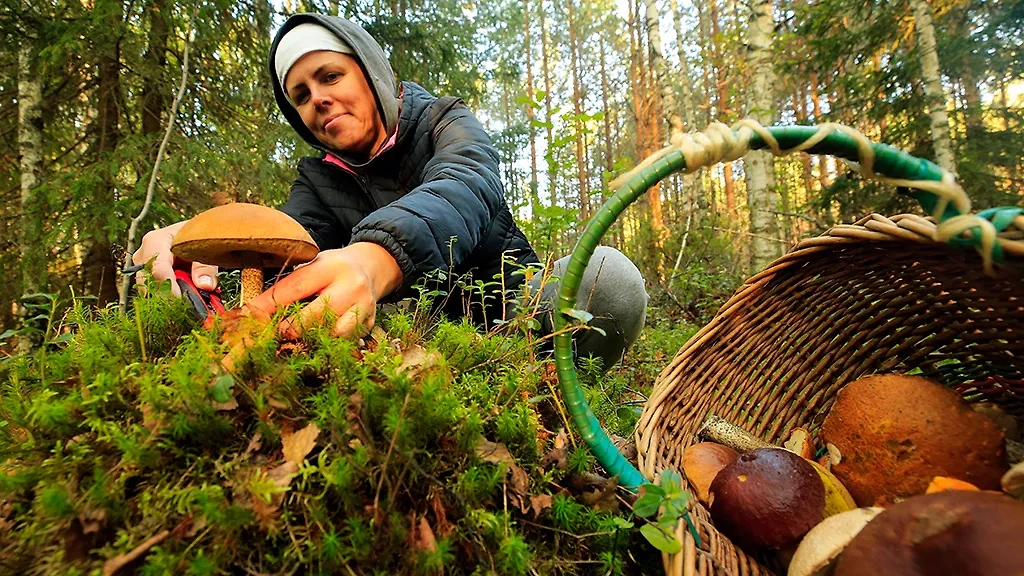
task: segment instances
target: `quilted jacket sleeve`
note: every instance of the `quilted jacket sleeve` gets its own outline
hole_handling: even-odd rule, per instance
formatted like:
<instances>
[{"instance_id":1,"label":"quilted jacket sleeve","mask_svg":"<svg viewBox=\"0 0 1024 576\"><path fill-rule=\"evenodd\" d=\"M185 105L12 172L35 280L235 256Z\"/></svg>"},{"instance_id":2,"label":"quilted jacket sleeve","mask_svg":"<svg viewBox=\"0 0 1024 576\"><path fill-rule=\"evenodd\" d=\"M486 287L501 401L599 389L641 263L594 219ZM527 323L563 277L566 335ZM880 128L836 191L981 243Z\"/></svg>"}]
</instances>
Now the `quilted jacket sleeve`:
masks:
<instances>
[{"instance_id":1,"label":"quilted jacket sleeve","mask_svg":"<svg viewBox=\"0 0 1024 576\"><path fill-rule=\"evenodd\" d=\"M300 161L298 178L293 182L288 200L280 209L306 228L321 250L325 250L343 247L349 242L349 231L339 224L333 216L331 211L314 191L315 187L303 167L303 163L317 160L305 158Z\"/></svg>"},{"instance_id":2,"label":"quilted jacket sleeve","mask_svg":"<svg viewBox=\"0 0 1024 576\"><path fill-rule=\"evenodd\" d=\"M431 118L434 155L425 166L422 184L401 198L371 213L354 228L351 242L368 241L382 245L394 256L404 274L403 285L409 286L433 269L447 270L459 266L484 238L505 203L499 171L499 161L497 153L479 121L460 100L442 111L440 118Z\"/></svg>"}]
</instances>

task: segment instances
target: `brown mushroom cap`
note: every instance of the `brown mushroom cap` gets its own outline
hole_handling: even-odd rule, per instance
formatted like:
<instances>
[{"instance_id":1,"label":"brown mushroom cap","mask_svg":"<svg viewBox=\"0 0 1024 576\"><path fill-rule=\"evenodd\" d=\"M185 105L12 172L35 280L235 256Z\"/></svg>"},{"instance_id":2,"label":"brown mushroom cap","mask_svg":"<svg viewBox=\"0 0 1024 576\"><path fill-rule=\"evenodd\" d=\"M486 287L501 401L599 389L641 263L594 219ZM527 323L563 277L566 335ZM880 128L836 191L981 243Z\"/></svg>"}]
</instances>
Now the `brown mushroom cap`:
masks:
<instances>
[{"instance_id":1,"label":"brown mushroom cap","mask_svg":"<svg viewBox=\"0 0 1024 576\"><path fill-rule=\"evenodd\" d=\"M850 383L840 391L823 424L822 435L825 441L835 445L841 453L841 460L830 469L846 487L860 506L887 504L901 498L923 493L934 476L945 476L967 481L982 489L998 490L1000 477L1008 469L1003 432L986 417L975 412L955 391L922 377L891 374L869 376Z\"/></svg>"},{"instance_id":2,"label":"brown mushroom cap","mask_svg":"<svg viewBox=\"0 0 1024 576\"><path fill-rule=\"evenodd\" d=\"M824 518L825 490L821 479L810 463L790 451L779 448L763 448L746 453L720 471L711 485L710 509L713 522L727 536L748 550L777 548L794 543Z\"/></svg>"},{"instance_id":3,"label":"brown mushroom cap","mask_svg":"<svg viewBox=\"0 0 1024 576\"><path fill-rule=\"evenodd\" d=\"M898 503L875 517L847 546L837 562L835 576L860 576L866 574L913 576L986 576L1020 574L1024 571L1024 548L1021 544L1024 531L1024 504L998 494L968 491L949 491L935 494L917 496Z\"/></svg>"},{"instance_id":4,"label":"brown mushroom cap","mask_svg":"<svg viewBox=\"0 0 1024 576\"><path fill-rule=\"evenodd\" d=\"M213 208L197 215L177 232L171 249L175 256L189 260L225 268L244 268L252 253L259 254L259 267L280 267L304 263L316 258L318 247L308 233L300 224L283 212L260 205L244 203L232 203Z\"/></svg>"},{"instance_id":5,"label":"brown mushroom cap","mask_svg":"<svg viewBox=\"0 0 1024 576\"><path fill-rule=\"evenodd\" d=\"M739 458L739 453L727 446L710 442L702 442L689 446L684 450L682 459L683 469L687 479L693 488L699 501L707 503L709 496L709 490L710 486L721 469Z\"/></svg>"}]
</instances>

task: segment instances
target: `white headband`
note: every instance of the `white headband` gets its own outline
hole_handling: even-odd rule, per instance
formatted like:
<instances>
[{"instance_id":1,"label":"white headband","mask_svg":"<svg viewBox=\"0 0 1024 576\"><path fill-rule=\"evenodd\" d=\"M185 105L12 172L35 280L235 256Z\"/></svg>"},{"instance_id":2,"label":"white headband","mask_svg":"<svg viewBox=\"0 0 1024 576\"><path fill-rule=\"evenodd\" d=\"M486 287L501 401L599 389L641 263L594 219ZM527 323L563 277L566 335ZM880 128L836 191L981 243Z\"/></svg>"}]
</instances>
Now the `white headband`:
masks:
<instances>
[{"instance_id":1,"label":"white headband","mask_svg":"<svg viewBox=\"0 0 1024 576\"><path fill-rule=\"evenodd\" d=\"M283 36L278 44L275 56L275 68L281 88L290 102L292 102L285 85L285 79L292 66L301 58L308 53L316 51L329 51L352 55L356 55L354 50L347 44L326 28L318 24L310 23L303 23L290 30Z\"/></svg>"}]
</instances>

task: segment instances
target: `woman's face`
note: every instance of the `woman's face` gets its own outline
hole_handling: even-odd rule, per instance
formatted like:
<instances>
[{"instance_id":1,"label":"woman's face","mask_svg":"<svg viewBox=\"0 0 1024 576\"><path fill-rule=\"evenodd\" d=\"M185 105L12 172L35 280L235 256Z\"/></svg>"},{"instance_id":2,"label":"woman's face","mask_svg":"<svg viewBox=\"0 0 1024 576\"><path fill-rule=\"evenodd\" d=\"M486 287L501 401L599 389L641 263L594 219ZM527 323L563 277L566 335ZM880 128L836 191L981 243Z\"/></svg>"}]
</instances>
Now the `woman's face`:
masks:
<instances>
[{"instance_id":1,"label":"woman's face","mask_svg":"<svg viewBox=\"0 0 1024 576\"><path fill-rule=\"evenodd\" d=\"M329 51L315 51L304 55L290 69L285 79L285 88L305 124L322 143L332 149L350 156L366 159L380 147L386 137L386 131L377 109L375 97L358 62L350 55Z\"/></svg>"}]
</instances>

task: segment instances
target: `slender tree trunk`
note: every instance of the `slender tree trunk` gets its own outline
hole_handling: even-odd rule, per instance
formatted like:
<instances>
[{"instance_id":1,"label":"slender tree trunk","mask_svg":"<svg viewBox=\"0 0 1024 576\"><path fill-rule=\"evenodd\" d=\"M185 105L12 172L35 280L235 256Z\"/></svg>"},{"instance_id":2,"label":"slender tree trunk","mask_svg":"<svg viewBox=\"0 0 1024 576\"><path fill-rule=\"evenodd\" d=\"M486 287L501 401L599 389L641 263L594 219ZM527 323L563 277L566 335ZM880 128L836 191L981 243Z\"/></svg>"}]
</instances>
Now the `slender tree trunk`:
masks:
<instances>
[{"instance_id":1,"label":"slender tree trunk","mask_svg":"<svg viewBox=\"0 0 1024 576\"><path fill-rule=\"evenodd\" d=\"M527 110L527 115L529 127L529 136L531 169L529 185L531 208L531 216L536 213L540 206L537 175L536 127L535 122L532 57L531 28L530 16L531 0L523 0L524 18L524 31L525 57L527 80L526 84Z\"/></svg>"},{"instance_id":2,"label":"slender tree trunk","mask_svg":"<svg viewBox=\"0 0 1024 576\"><path fill-rule=\"evenodd\" d=\"M584 154L584 129L581 86L580 84L578 32L575 25L573 0L566 0L569 31L570 67L573 86L573 106L575 118L575 153L578 171L578 194L580 210L581 222L589 219L590 214L589 203L589 193L587 188L586 169Z\"/></svg>"},{"instance_id":3,"label":"slender tree trunk","mask_svg":"<svg viewBox=\"0 0 1024 576\"><path fill-rule=\"evenodd\" d=\"M819 92L819 80L816 72L810 72L810 97L812 104L815 124L820 124L824 123ZM828 158L824 155L818 156L819 180L822 189L827 188L831 183L828 167Z\"/></svg>"},{"instance_id":4,"label":"slender tree trunk","mask_svg":"<svg viewBox=\"0 0 1024 576\"><path fill-rule=\"evenodd\" d=\"M778 238L778 221L775 213L778 209L778 194L776 188L773 156L768 150L749 151L744 158L748 192L748 203L750 210L751 254L751 272L760 271L781 255L779 244L771 239ZM775 78L771 50L774 22L772 13L771 0L751 0L751 13L748 20L747 60L752 77L748 93L748 115L763 125L771 125L774 120L772 95Z\"/></svg>"},{"instance_id":5,"label":"slender tree trunk","mask_svg":"<svg viewBox=\"0 0 1024 576\"><path fill-rule=\"evenodd\" d=\"M100 52L98 66L98 116L96 120L98 136L94 146L95 156L99 162L107 162L120 143L120 48L119 33L122 23L122 5L121 0L101 4L110 23L109 35ZM83 292L99 297L99 305L118 300L118 267L111 256L110 245L106 228L109 215L104 213L103 217L97 217L90 223L85 248L85 260L82 266ZM110 206L116 199L116 181L112 171L108 171L94 192L96 206Z\"/></svg>"},{"instance_id":6,"label":"slender tree trunk","mask_svg":"<svg viewBox=\"0 0 1024 576\"><path fill-rule=\"evenodd\" d=\"M20 237L21 260L20 264L22 297L42 291L47 285L47 261L44 255L42 202L37 193L42 180L43 170L43 131L41 78L31 41L25 41L18 49L18 137L19 153L21 226ZM19 353L29 352L34 340L27 335L18 338L16 348ZM15 316L19 325L24 325L28 317L28 309L19 301L16 307Z\"/></svg>"},{"instance_id":7,"label":"slender tree trunk","mask_svg":"<svg viewBox=\"0 0 1024 576\"><path fill-rule=\"evenodd\" d=\"M717 0L710 0L710 19L712 30L712 51L714 56L717 78L716 85L717 103L717 121L728 123L727 80L725 76L724 61L721 48L719 44L721 36L719 22L719 14L717 6ZM725 196L727 212L730 217L735 216L736 209L735 192L731 163L723 163L723 185Z\"/></svg>"},{"instance_id":8,"label":"slender tree trunk","mask_svg":"<svg viewBox=\"0 0 1024 576\"><path fill-rule=\"evenodd\" d=\"M918 50L921 61L923 82L931 123L932 141L938 165L956 175L956 162L950 134L949 119L946 109L947 97L941 83L940 70L936 46L935 30L932 19L932 10L926 0L909 0L914 14Z\"/></svg>"},{"instance_id":9,"label":"slender tree trunk","mask_svg":"<svg viewBox=\"0 0 1024 576\"><path fill-rule=\"evenodd\" d=\"M662 106L670 127L670 136L683 131L683 121L676 104L674 90L669 76L667 64L663 55L660 32L659 15L655 0L644 0L646 11L646 24L648 33L651 64L652 70L660 91Z\"/></svg>"},{"instance_id":10,"label":"slender tree trunk","mask_svg":"<svg viewBox=\"0 0 1024 576\"><path fill-rule=\"evenodd\" d=\"M166 0L152 0L149 10L150 22L147 49L144 55L145 67L143 75L144 80L141 93L142 111L142 134L153 139L153 154L155 155L164 126L162 116L167 106L167 94L168 88L164 73L169 33L165 12L166 8Z\"/></svg>"},{"instance_id":11,"label":"slender tree trunk","mask_svg":"<svg viewBox=\"0 0 1024 576\"><path fill-rule=\"evenodd\" d=\"M609 105L609 82L606 67L606 42L604 34L599 34L598 37L600 64L600 70L602 90L602 110L604 111L603 124L603 145L604 169L610 179L614 169L614 162L611 132L611 111Z\"/></svg>"},{"instance_id":12,"label":"slender tree trunk","mask_svg":"<svg viewBox=\"0 0 1024 576\"><path fill-rule=\"evenodd\" d=\"M557 168L555 157L553 131L551 79L549 63L548 38L546 27L546 18L543 0L539 0L539 10L541 33L542 63L542 71L544 78L545 92L544 101L545 105L546 137L546 155L549 193L551 206L558 206L557 185Z\"/></svg>"}]
</instances>

